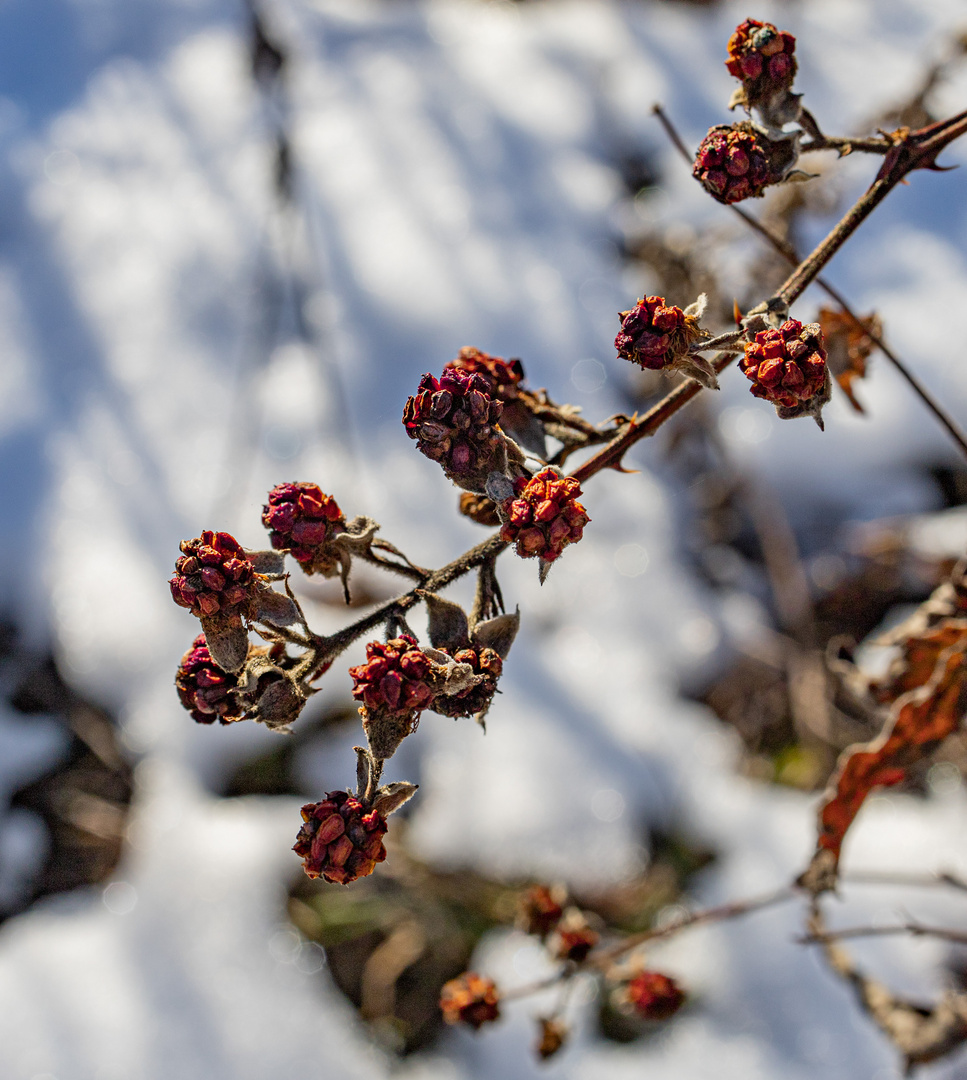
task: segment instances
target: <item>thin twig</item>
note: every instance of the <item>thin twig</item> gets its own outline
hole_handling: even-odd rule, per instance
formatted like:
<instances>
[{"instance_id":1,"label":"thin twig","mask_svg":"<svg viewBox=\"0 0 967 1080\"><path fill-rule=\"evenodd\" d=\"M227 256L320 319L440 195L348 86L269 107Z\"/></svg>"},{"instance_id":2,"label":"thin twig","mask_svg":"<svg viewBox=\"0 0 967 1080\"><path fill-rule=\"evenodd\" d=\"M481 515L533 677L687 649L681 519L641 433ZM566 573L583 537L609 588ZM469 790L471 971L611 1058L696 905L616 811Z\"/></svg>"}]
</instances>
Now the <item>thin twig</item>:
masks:
<instances>
[{"instance_id":1,"label":"thin twig","mask_svg":"<svg viewBox=\"0 0 967 1080\"><path fill-rule=\"evenodd\" d=\"M654 434L662 425L697 395L704 387L694 379L687 379L651 409L640 419L633 418L610 443L575 470L571 475L582 483L604 468L617 468L620 472L622 458L629 448L641 439ZM735 353L720 353L712 363L716 373L721 373L735 358Z\"/></svg>"},{"instance_id":2,"label":"thin twig","mask_svg":"<svg viewBox=\"0 0 967 1080\"><path fill-rule=\"evenodd\" d=\"M796 939L798 944L825 944L832 941L868 937L894 936L900 934L908 934L912 936L927 936L959 944L967 944L967 932L952 930L947 928L927 926L914 921L894 925L878 927L870 926L854 927L809 934Z\"/></svg>"},{"instance_id":3,"label":"thin twig","mask_svg":"<svg viewBox=\"0 0 967 1080\"><path fill-rule=\"evenodd\" d=\"M599 968L607 966L610 962L637 947L648 942L670 937L691 926L741 917L771 907L800 895L799 890L792 886L784 886L766 894L741 901L732 902L685 915L662 927L650 929L631 936L606 949L591 952L586 963Z\"/></svg>"},{"instance_id":4,"label":"thin twig","mask_svg":"<svg viewBox=\"0 0 967 1080\"><path fill-rule=\"evenodd\" d=\"M911 872L893 871L852 871L840 874L840 881L853 884L888 885L923 887L944 886L967 892L967 881L950 872L944 871L920 874Z\"/></svg>"}]
</instances>

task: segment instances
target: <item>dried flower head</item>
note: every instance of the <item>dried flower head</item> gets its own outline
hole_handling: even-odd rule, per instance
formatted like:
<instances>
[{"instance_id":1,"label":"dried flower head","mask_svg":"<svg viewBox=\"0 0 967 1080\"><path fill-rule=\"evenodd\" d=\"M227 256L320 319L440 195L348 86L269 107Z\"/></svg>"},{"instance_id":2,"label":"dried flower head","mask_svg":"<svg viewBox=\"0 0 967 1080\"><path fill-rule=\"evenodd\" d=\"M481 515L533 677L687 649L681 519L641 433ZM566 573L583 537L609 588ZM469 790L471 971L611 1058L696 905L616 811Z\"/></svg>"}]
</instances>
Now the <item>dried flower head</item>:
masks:
<instances>
[{"instance_id":1,"label":"dried flower head","mask_svg":"<svg viewBox=\"0 0 967 1080\"><path fill-rule=\"evenodd\" d=\"M775 84L783 82L790 86L796 74L797 64L794 56L796 40L792 34L780 31L771 23L765 23L749 18L738 26L728 42L728 58L726 66L730 74L743 81L755 82L762 80Z\"/></svg>"},{"instance_id":2,"label":"dried flower head","mask_svg":"<svg viewBox=\"0 0 967 1080\"><path fill-rule=\"evenodd\" d=\"M549 465L529 479L521 477L514 482L514 496L505 500L501 506L501 513L504 520L500 535L503 541L516 544L517 554L523 558L539 557L545 564L557 559L567 545L579 541L590 518L577 498L582 492L578 481L569 477L562 477Z\"/></svg>"},{"instance_id":3,"label":"dried flower head","mask_svg":"<svg viewBox=\"0 0 967 1080\"><path fill-rule=\"evenodd\" d=\"M236 691L238 681L235 675L225 672L214 663L206 643L204 634L199 634L183 657L176 673L175 683L180 701L196 722L209 725L217 721L225 725L244 719L245 708Z\"/></svg>"},{"instance_id":4,"label":"dried flower head","mask_svg":"<svg viewBox=\"0 0 967 1080\"><path fill-rule=\"evenodd\" d=\"M496 651L487 647L471 646L451 653L455 663L469 665L474 675L480 676L480 681L461 692L450 695L440 694L434 698L431 708L439 714L452 718L474 716L487 710L497 689L497 682L502 672L503 661Z\"/></svg>"},{"instance_id":5,"label":"dried flower head","mask_svg":"<svg viewBox=\"0 0 967 1080\"><path fill-rule=\"evenodd\" d=\"M518 905L517 925L524 933L545 937L556 927L564 912L563 905L566 899L566 891L560 886L535 885L521 895Z\"/></svg>"},{"instance_id":6,"label":"dried flower head","mask_svg":"<svg viewBox=\"0 0 967 1080\"><path fill-rule=\"evenodd\" d=\"M518 386L524 380L524 371L520 359L506 360L500 357L493 356L472 347L465 347L460 350L457 358L446 365L444 371L456 370L469 374L475 374L485 377L490 384L490 396L505 403L516 399Z\"/></svg>"},{"instance_id":7,"label":"dried flower head","mask_svg":"<svg viewBox=\"0 0 967 1080\"><path fill-rule=\"evenodd\" d=\"M293 849L303 859L305 873L311 878L323 877L329 882L346 884L372 873L376 863L384 860L386 856L383 838L387 830L386 818L376 810L368 808L357 798L344 791L335 791L327 794L323 801L305 805L302 809L303 823Z\"/></svg>"},{"instance_id":8,"label":"dried flower head","mask_svg":"<svg viewBox=\"0 0 967 1080\"><path fill-rule=\"evenodd\" d=\"M198 538L182 541L180 547L182 554L176 561L174 575L169 581L172 597L177 605L187 608L199 618L217 615L247 617L252 614L262 582L241 545L228 532L216 532L205 530Z\"/></svg>"},{"instance_id":9,"label":"dried flower head","mask_svg":"<svg viewBox=\"0 0 967 1080\"><path fill-rule=\"evenodd\" d=\"M635 1013L645 1019L656 1021L667 1020L677 1012L686 999L686 995L673 979L659 972L644 970L620 984L613 993L613 1000L616 1006L623 1011Z\"/></svg>"},{"instance_id":10,"label":"dried flower head","mask_svg":"<svg viewBox=\"0 0 967 1080\"><path fill-rule=\"evenodd\" d=\"M363 725L373 753L378 758L390 757L403 738L414 730L421 711L431 705L435 692L431 685L432 663L412 636L403 634L387 642L370 642L366 648L367 663L350 668L349 673L354 682L353 697L362 702Z\"/></svg>"},{"instance_id":11,"label":"dried flower head","mask_svg":"<svg viewBox=\"0 0 967 1080\"><path fill-rule=\"evenodd\" d=\"M582 962L598 942L600 935L593 929L584 913L576 908L570 908L565 911L548 940L548 948L557 959Z\"/></svg>"},{"instance_id":12,"label":"dried flower head","mask_svg":"<svg viewBox=\"0 0 967 1080\"><path fill-rule=\"evenodd\" d=\"M778 328L769 328L756 333L754 340L746 343L740 365L747 378L752 382L751 394L774 403L779 416L784 419L812 415L822 428L821 409L829 400L831 384L821 330L817 323L805 324L790 318Z\"/></svg>"},{"instance_id":13,"label":"dried flower head","mask_svg":"<svg viewBox=\"0 0 967 1080\"><path fill-rule=\"evenodd\" d=\"M499 1005L500 995L493 981L474 972L467 972L446 983L441 989L440 1006L444 1020L449 1024L463 1023L477 1030L484 1024L496 1021L500 1016Z\"/></svg>"},{"instance_id":14,"label":"dried flower head","mask_svg":"<svg viewBox=\"0 0 967 1080\"><path fill-rule=\"evenodd\" d=\"M795 55L795 36L779 30L773 25L753 19L747 19L737 27L729 41L726 66L730 74L741 80L742 86L734 95L730 107L741 105L747 109L756 108L771 127L780 128L784 122L797 120L799 113L799 97L790 93L797 69Z\"/></svg>"},{"instance_id":15,"label":"dried flower head","mask_svg":"<svg viewBox=\"0 0 967 1080\"><path fill-rule=\"evenodd\" d=\"M670 366L688 351L690 345L701 337L697 318L688 316L680 307L666 304L665 298L658 296L645 296L632 309L619 313L622 327L614 341L619 357L625 358L648 370L660 370Z\"/></svg>"},{"instance_id":16,"label":"dried flower head","mask_svg":"<svg viewBox=\"0 0 967 1080\"><path fill-rule=\"evenodd\" d=\"M749 124L734 125L718 125L711 128L699 147L693 167L693 175L713 198L724 204L732 204L751 197L761 197L768 185L775 183L781 178L771 166L770 160L773 144L765 135Z\"/></svg>"},{"instance_id":17,"label":"dried flower head","mask_svg":"<svg viewBox=\"0 0 967 1080\"><path fill-rule=\"evenodd\" d=\"M497 425L503 409L502 402L492 397L492 385L487 377L460 370L446 369L439 380L427 373L422 377L417 395L408 399L403 413L403 423L409 437L417 441L419 452L441 464L447 476L465 490L484 493L487 477L493 472L504 473L512 445Z\"/></svg>"},{"instance_id":18,"label":"dried flower head","mask_svg":"<svg viewBox=\"0 0 967 1080\"><path fill-rule=\"evenodd\" d=\"M332 538L345 531L345 518L334 498L324 493L316 484L304 482L279 484L270 491L262 515L262 523L270 532L271 546L277 550L288 550L307 574L318 573L329 578L338 572L339 560L331 545Z\"/></svg>"}]
</instances>

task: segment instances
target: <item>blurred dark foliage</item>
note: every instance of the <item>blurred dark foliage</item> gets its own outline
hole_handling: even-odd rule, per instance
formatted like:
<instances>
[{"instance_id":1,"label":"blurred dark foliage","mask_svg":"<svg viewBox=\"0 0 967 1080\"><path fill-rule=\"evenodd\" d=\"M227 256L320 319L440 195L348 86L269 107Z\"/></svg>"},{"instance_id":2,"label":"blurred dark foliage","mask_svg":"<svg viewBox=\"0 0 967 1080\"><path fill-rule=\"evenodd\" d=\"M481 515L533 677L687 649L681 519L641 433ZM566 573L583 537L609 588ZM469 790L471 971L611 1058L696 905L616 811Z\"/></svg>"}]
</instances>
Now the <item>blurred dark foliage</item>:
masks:
<instances>
[{"instance_id":1,"label":"blurred dark foliage","mask_svg":"<svg viewBox=\"0 0 967 1080\"><path fill-rule=\"evenodd\" d=\"M132 769L120 749L115 721L108 711L86 699L62 678L53 653L38 655L20 649L15 628L5 623L0 630L0 662L8 703L18 714L55 719L68 734L67 747L43 773L15 790L8 805L32 812L41 819L48 833L47 854L20 894L6 910L0 910L0 921L19 913L42 897L106 881L121 858L132 795Z\"/></svg>"}]
</instances>

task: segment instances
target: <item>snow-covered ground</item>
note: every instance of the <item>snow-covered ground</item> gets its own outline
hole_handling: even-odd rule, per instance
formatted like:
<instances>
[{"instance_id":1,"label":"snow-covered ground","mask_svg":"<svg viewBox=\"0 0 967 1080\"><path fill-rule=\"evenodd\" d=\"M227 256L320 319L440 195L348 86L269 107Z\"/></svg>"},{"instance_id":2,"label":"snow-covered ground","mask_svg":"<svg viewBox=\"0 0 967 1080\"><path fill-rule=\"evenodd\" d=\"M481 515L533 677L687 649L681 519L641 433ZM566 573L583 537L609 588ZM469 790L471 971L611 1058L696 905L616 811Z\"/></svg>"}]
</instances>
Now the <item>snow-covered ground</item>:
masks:
<instances>
[{"instance_id":1,"label":"snow-covered ground","mask_svg":"<svg viewBox=\"0 0 967 1080\"><path fill-rule=\"evenodd\" d=\"M319 973L317 953L291 947L282 904L298 817L296 800L216 800L205 782L274 737L253 725L201 730L178 707L171 676L196 627L166 590L179 539L215 526L258 548L263 494L281 479L315 479L349 512L376 516L386 536L422 565L440 565L483 535L453 512L456 492L406 438L398 418L422 371L437 370L465 344L524 359L530 381L602 418L620 407L614 312L633 303L643 284L618 261L611 241L634 213L643 227L733 225L662 142L650 105L662 100L691 143L725 118L731 82L721 62L730 28L747 15L774 19L799 36L800 90L826 129L846 132L905 98L964 16L955 0L829 0L791 5L563 2L279 0L263 5L267 25L290 52L284 96L260 94L249 73L245 7L228 0L9 0L0 7L0 492L0 601L36 646L52 638L69 680L120 714L125 748L140 761L127 859L108 888L43 903L0 929L0 1076L14 1080L264 1080L279 1076L457 1078L534 1075L530 1003L478 1038L451 1031L433 1054L393 1066L370 1046L350 1007ZM533 566L508 558L500 571L505 598L522 609L522 627L486 732L428 715L389 778L420 778L410 837L424 858L580 880L617 881L641 867L641 821L680 822L722 855L698 901L749 895L785 881L806 863L814 835L814 798L737 777L735 741L704 708L680 700L677 686L716 658L729 622L677 553L673 492L650 466L657 448L639 445L634 476L602 475L586 491L592 526L540 589ZM794 944L799 912L785 908L742 922L692 931L653 955L696 993L697 1006L659 1038L620 1049L583 1034L547 1071L579 1080L894 1076L894 1055L810 952ZM781 492L793 518L822 501L856 520L933 508L915 464L952 460L943 435L886 364L877 361L861 419L835 400L823 435L809 422L780 424L733 372L716 403L730 449ZM883 206L828 271L860 309L880 311L891 340L956 416L967 417L958 317L967 288L967 171L916 175ZM846 845L850 866L967 870L960 788L921 801L873 798ZM944 951L935 943L888 940L862 952L897 989L936 993ZM0 777L6 791L56 748L56 733L0 716ZM663 191L630 207L611 162L616 146L660 154ZM486 941L478 965L508 983L518 982L525 940L511 933ZM272 138L281 123L293 139L292 205L282 210L273 187ZM877 918L911 902L910 894L853 890L842 918ZM922 917L957 925L962 905L943 895L915 896ZM934 92L942 113L964 106L967 69ZM869 161L843 162L843 192L855 196L870 173ZM344 668L327 676L322 696L344 702L350 686ZM353 781L351 740L328 787ZM964 1055L926 1071L931 1078L962 1075ZM607 373L599 389L586 377L591 359Z\"/></svg>"}]
</instances>

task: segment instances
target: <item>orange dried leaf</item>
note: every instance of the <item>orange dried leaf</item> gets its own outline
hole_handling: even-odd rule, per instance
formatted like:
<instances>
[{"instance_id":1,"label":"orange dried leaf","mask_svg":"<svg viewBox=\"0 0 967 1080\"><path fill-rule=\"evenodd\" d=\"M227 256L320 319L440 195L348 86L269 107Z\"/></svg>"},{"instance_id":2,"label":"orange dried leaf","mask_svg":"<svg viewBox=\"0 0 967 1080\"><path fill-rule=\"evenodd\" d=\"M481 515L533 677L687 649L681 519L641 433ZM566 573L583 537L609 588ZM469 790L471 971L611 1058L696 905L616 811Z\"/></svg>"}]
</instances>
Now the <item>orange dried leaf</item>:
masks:
<instances>
[{"instance_id":1,"label":"orange dried leaf","mask_svg":"<svg viewBox=\"0 0 967 1080\"><path fill-rule=\"evenodd\" d=\"M817 317L824 336L829 370L857 412L861 413L865 411L855 396L853 389L854 380L865 378L868 358L876 347L873 337L879 337L882 332L882 323L875 313L856 320L845 312L822 308Z\"/></svg>"},{"instance_id":2,"label":"orange dried leaf","mask_svg":"<svg viewBox=\"0 0 967 1080\"><path fill-rule=\"evenodd\" d=\"M875 787L896 784L904 779L907 768L922 757L958 728L963 712L963 699L967 685L967 629L962 628L958 638L940 654L936 668L929 682L899 697L894 704L889 721L877 739L845 751L819 815L820 831L816 853L830 852L833 866L826 860L826 868L835 870L844 837L869 792Z\"/></svg>"}]
</instances>

